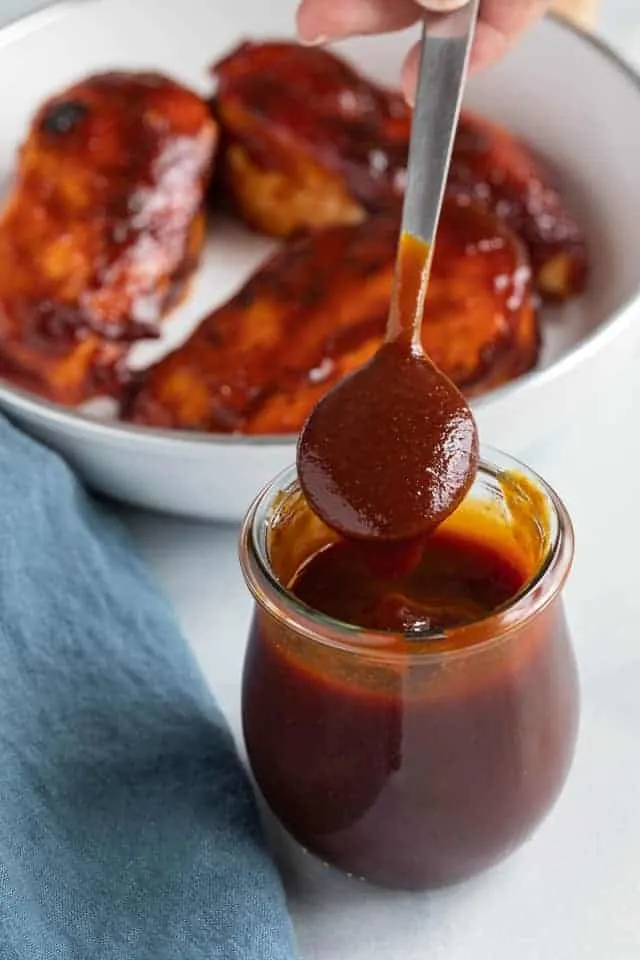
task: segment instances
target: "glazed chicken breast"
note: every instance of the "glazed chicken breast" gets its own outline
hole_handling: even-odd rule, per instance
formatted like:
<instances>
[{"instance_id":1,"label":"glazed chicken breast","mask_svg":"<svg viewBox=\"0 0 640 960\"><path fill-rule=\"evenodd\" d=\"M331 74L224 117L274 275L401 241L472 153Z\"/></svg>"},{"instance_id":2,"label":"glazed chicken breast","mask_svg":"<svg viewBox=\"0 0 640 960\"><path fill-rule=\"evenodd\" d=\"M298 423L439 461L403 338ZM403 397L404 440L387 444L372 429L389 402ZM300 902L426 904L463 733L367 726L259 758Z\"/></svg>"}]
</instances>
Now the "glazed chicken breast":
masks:
<instances>
[{"instance_id":1,"label":"glazed chicken breast","mask_svg":"<svg viewBox=\"0 0 640 960\"><path fill-rule=\"evenodd\" d=\"M384 335L391 295L398 231L398 217L382 213L361 224L331 227L292 241L270 259L230 301L209 315L184 345L147 372L127 408L126 418L140 424L206 431L257 434L297 433L320 397L343 377L372 358ZM465 196L447 199L436 249L423 328L423 345L436 364L470 396L505 382L529 369L537 359L540 338L531 290L529 261L520 242L496 216Z\"/></svg>"},{"instance_id":2,"label":"glazed chicken breast","mask_svg":"<svg viewBox=\"0 0 640 960\"><path fill-rule=\"evenodd\" d=\"M211 69L218 85L212 108L223 132L222 174L242 217L252 226L265 233L283 237L329 225L360 222L368 214L399 203L403 195L410 114L400 94L377 87L342 60L325 50L276 41L243 43Z\"/></svg>"},{"instance_id":3,"label":"glazed chicken breast","mask_svg":"<svg viewBox=\"0 0 640 960\"><path fill-rule=\"evenodd\" d=\"M157 73L110 72L90 77L53 96L36 113L20 152L14 181L0 218L0 373L50 399L74 405L101 393L116 394L126 379L123 360L132 341L157 334L159 321L184 296L190 276L197 264L204 237L203 204L217 140L217 129L205 100L174 81Z\"/></svg>"},{"instance_id":4,"label":"glazed chicken breast","mask_svg":"<svg viewBox=\"0 0 640 960\"><path fill-rule=\"evenodd\" d=\"M236 209L249 225L269 235L284 237L330 225L357 223L372 214L399 207L405 187L411 113L400 94L377 86L328 50L275 41L242 44L212 68L218 87L212 107L222 128L221 189L231 198ZM566 206L547 167L529 147L503 129L468 112L463 114L453 156L449 185L450 192L470 194L494 211L522 238L531 255L537 287L543 296L561 301L583 290L588 267L583 234Z\"/></svg>"},{"instance_id":5,"label":"glazed chicken breast","mask_svg":"<svg viewBox=\"0 0 640 960\"><path fill-rule=\"evenodd\" d=\"M588 267L586 243L582 231L569 211L549 169L531 148L499 125L468 111L462 114L455 145L449 181L449 192L472 196L492 209L522 240L530 254L537 289L545 299L559 301L566 300L582 292L586 286Z\"/></svg>"}]
</instances>

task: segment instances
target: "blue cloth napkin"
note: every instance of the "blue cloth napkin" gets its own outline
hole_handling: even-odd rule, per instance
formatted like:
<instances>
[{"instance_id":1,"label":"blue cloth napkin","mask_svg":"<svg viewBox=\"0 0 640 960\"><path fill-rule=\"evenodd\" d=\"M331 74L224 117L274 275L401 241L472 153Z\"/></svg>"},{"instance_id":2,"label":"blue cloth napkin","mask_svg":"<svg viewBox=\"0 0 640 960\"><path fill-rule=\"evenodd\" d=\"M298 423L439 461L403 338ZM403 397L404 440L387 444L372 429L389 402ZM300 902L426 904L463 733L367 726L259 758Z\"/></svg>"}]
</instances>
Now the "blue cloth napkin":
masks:
<instances>
[{"instance_id":1,"label":"blue cloth napkin","mask_svg":"<svg viewBox=\"0 0 640 960\"><path fill-rule=\"evenodd\" d=\"M171 612L119 524L92 500L58 456L24 436L0 418L0 957L4 960L277 960L290 960L297 955L279 878L263 844L252 795L225 724L182 637Z\"/></svg>"}]
</instances>

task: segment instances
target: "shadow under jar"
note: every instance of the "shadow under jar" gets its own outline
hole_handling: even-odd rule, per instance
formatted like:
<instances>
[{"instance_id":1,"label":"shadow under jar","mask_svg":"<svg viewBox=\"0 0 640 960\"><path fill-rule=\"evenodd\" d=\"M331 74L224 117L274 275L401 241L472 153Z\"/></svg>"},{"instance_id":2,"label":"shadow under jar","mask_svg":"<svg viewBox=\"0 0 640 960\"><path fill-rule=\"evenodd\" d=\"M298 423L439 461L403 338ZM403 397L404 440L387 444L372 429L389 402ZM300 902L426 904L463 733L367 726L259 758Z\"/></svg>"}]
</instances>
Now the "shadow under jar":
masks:
<instances>
[{"instance_id":1,"label":"shadow under jar","mask_svg":"<svg viewBox=\"0 0 640 960\"><path fill-rule=\"evenodd\" d=\"M280 475L255 501L244 522L240 550L244 576L256 601L243 676L243 728L251 767L264 798L280 822L305 848L346 872L390 888L423 889L451 884L486 869L522 844L548 812L563 787L574 754L579 708L577 671L565 619L561 593L573 558L573 532L567 512L555 493L527 468L500 454L485 450L475 484L464 503L436 534L500 559L505 569L520 571L513 595L478 619L445 629L402 633L356 627L313 609L295 596L296 579L317 556L340 542L312 513L299 490L294 468Z\"/></svg>"}]
</instances>

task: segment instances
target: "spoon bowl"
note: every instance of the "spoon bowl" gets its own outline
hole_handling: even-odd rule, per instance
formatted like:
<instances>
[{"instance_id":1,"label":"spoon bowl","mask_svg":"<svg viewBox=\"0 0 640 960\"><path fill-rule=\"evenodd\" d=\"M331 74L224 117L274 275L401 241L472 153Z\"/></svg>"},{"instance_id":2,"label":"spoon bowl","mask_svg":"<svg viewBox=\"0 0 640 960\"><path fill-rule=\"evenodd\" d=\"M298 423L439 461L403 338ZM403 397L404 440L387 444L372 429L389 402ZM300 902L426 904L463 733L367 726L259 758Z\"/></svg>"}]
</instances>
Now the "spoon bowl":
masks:
<instances>
[{"instance_id":1,"label":"spoon bowl","mask_svg":"<svg viewBox=\"0 0 640 960\"><path fill-rule=\"evenodd\" d=\"M408 540L429 532L445 519L464 498L473 481L478 457L478 437L473 415L454 384L442 375L422 351L391 342L384 345L369 363L336 386L318 404L301 433L298 446L298 469L300 482L311 507L331 527L345 536L363 540Z\"/></svg>"}]
</instances>

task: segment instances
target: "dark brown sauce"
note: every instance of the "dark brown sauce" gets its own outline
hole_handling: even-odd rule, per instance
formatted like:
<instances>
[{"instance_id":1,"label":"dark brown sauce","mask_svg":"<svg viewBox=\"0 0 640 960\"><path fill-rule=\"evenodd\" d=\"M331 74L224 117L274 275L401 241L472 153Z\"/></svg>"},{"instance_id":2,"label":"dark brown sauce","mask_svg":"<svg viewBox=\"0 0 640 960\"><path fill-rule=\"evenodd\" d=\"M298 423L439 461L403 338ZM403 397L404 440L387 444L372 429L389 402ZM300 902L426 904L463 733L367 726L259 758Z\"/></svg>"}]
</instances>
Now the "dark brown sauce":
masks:
<instances>
[{"instance_id":1,"label":"dark brown sauce","mask_svg":"<svg viewBox=\"0 0 640 960\"><path fill-rule=\"evenodd\" d=\"M444 630L469 624L484 618L517 594L527 579L526 570L520 569L513 558L478 540L442 529L437 531L420 544L420 559L408 569L378 568L371 562L370 549L352 541L342 541L326 547L306 562L298 572L290 588L295 595L313 609L344 623L371 630L413 634Z\"/></svg>"},{"instance_id":2,"label":"dark brown sauce","mask_svg":"<svg viewBox=\"0 0 640 960\"><path fill-rule=\"evenodd\" d=\"M307 638L258 609L251 630L243 683L243 724L251 767L267 802L290 833L309 850L348 872L387 886L405 888L433 887L453 883L489 867L519 846L549 810L567 776L576 740L578 697L576 670L559 597L499 639L495 616L531 579L533 556L495 529L471 518L469 525L443 526L425 541L420 560L411 571L372 572L368 545L341 541L324 545L292 573L290 590L302 603L338 621L362 628L347 638L347 650ZM284 539L298 552L301 531L294 525ZM324 634L344 638L345 634L328 622ZM287 543L273 544L276 564ZM390 631L388 642L371 635Z\"/></svg>"},{"instance_id":3,"label":"dark brown sauce","mask_svg":"<svg viewBox=\"0 0 640 960\"><path fill-rule=\"evenodd\" d=\"M297 462L300 485L313 509L328 526L348 537L366 540L407 541L436 528L460 503L472 484L478 461L478 438L473 416L461 393L426 357L419 342L430 259L430 246L407 233L402 235L386 342L369 363L340 383L319 402L300 435Z\"/></svg>"}]
</instances>

